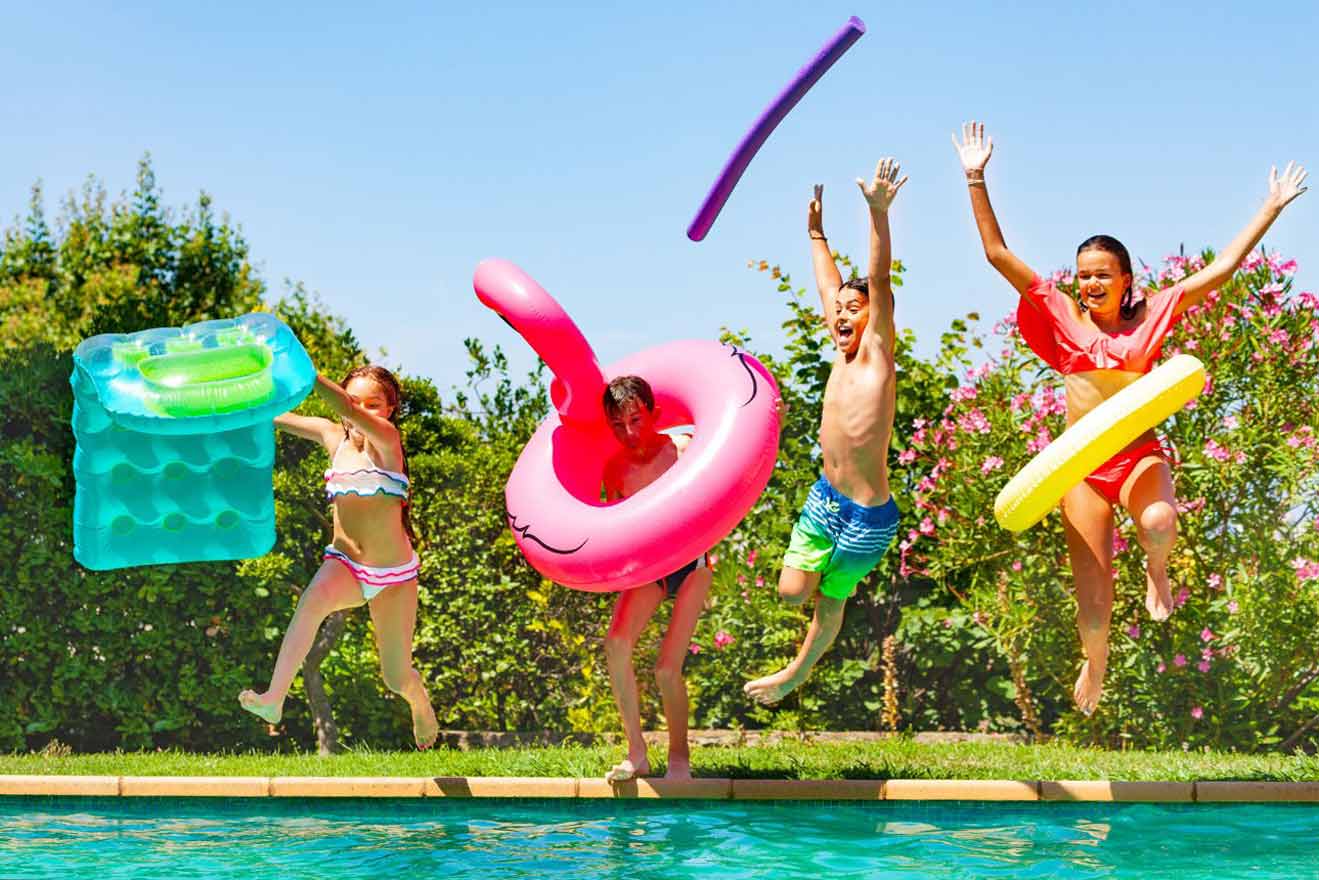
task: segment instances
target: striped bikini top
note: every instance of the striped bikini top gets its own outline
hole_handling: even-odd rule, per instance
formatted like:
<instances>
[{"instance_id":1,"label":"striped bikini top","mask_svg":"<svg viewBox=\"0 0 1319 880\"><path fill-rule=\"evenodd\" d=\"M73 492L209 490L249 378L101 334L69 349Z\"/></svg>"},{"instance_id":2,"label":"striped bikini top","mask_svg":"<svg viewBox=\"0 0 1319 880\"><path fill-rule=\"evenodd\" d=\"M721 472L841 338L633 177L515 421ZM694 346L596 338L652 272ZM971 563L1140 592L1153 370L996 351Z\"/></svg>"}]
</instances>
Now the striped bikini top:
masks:
<instances>
[{"instance_id":1,"label":"striped bikini top","mask_svg":"<svg viewBox=\"0 0 1319 880\"><path fill-rule=\"evenodd\" d=\"M344 444L342 440L332 459L331 466L325 473L327 498L331 500L341 495L353 494L360 496L370 496L382 494L398 497L406 500L408 495L409 479L405 474L371 465L349 470L337 470L334 465Z\"/></svg>"}]
</instances>

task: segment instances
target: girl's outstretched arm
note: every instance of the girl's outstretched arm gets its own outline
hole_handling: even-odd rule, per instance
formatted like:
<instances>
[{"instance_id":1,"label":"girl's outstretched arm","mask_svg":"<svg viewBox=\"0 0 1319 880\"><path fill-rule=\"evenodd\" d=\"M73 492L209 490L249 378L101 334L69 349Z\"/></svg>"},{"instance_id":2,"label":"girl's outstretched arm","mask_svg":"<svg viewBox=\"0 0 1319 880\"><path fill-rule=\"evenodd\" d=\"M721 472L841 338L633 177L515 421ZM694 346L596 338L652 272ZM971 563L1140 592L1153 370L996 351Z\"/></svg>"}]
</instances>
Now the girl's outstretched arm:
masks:
<instances>
[{"instance_id":1,"label":"girl's outstretched arm","mask_svg":"<svg viewBox=\"0 0 1319 880\"><path fill-rule=\"evenodd\" d=\"M292 412L288 412L275 417L274 422L277 427L301 438L319 442L328 449L337 444L337 438L343 434L339 425L324 418L305 416Z\"/></svg>"},{"instance_id":2,"label":"girl's outstretched arm","mask_svg":"<svg viewBox=\"0 0 1319 880\"><path fill-rule=\"evenodd\" d=\"M1184 292L1176 310L1176 315L1204 301L1207 294L1228 281L1246 255L1256 246L1287 204L1307 190L1302 184L1308 174L1302 166L1289 162L1280 178L1275 167L1271 169L1269 177L1269 193L1260 209L1250 222L1214 259L1209 265L1181 281Z\"/></svg>"},{"instance_id":3,"label":"girl's outstretched arm","mask_svg":"<svg viewBox=\"0 0 1319 880\"><path fill-rule=\"evenodd\" d=\"M985 138L983 123L970 122L964 124L962 143L953 135L952 140L966 175L974 215L987 259L1002 276L1020 293L1024 295L1037 274L1007 248L987 193L984 170L992 152L992 138Z\"/></svg>"},{"instance_id":4,"label":"girl's outstretched arm","mask_svg":"<svg viewBox=\"0 0 1319 880\"><path fill-rule=\"evenodd\" d=\"M383 454L396 453L401 457L401 443L396 426L388 420L377 416L356 404L343 388L336 383L318 374L315 388L317 393L338 416L349 421L362 432L370 443Z\"/></svg>"},{"instance_id":5,"label":"girl's outstretched arm","mask_svg":"<svg viewBox=\"0 0 1319 880\"><path fill-rule=\"evenodd\" d=\"M822 198L823 186L818 184L814 186L813 197L808 207L808 234L810 238L811 256L815 279L825 317L827 321L833 310L835 297L844 282L833 258L832 251L824 234L822 218Z\"/></svg>"}]
</instances>

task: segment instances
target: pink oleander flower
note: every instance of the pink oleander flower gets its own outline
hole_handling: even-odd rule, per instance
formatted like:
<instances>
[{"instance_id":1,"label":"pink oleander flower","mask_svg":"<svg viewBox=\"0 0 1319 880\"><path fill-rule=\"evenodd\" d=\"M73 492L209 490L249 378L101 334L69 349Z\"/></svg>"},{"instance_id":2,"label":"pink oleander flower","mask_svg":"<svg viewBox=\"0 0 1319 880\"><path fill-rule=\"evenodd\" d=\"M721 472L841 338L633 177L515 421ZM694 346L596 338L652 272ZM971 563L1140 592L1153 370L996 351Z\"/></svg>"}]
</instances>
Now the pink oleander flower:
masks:
<instances>
[{"instance_id":1,"label":"pink oleander flower","mask_svg":"<svg viewBox=\"0 0 1319 880\"><path fill-rule=\"evenodd\" d=\"M912 441L913 445L923 445L926 440L926 429L922 428L915 431L912 437Z\"/></svg>"},{"instance_id":2,"label":"pink oleander flower","mask_svg":"<svg viewBox=\"0 0 1319 880\"><path fill-rule=\"evenodd\" d=\"M1254 362L1259 363L1263 363L1266 359L1266 354L1262 351L1257 350L1252 353L1251 358Z\"/></svg>"},{"instance_id":3,"label":"pink oleander flower","mask_svg":"<svg viewBox=\"0 0 1319 880\"><path fill-rule=\"evenodd\" d=\"M1211 667L1211 663L1206 660L1202 660L1196 664L1198 670L1202 673L1208 673Z\"/></svg>"},{"instance_id":4,"label":"pink oleander flower","mask_svg":"<svg viewBox=\"0 0 1319 880\"><path fill-rule=\"evenodd\" d=\"M1228 430L1236 430L1239 426L1238 418L1234 415L1228 415L1222 421L1222 426Z\"/></svg>"},{"instance_id":5,"label":"pink oleander flower","mask_svg":"<svg viewBox=\"0 0 1319 880\"><path fill-rule=\"evenodd\" d=\"M907 537L907 541L911 544L913 544L919 540L919 533L913 529L908 531Z\"/></svg>"},{"instance_id":6,"label":"pink oleander flower","mask_svg":"<svg viewBox=\"0 0 1319 880\"><path fill-rule=\"evenodd\" d=\"M1011 569L1015 572L1020 572L1023 566L1021 560L1014 560L1011 565Z\"/></svg>"},{"instance_id":7,"label":"pink oleander flower","mask_svg":"<svg viewBox=\"0 0 1319 880\"><path fill-rule=\"evenodd\" d=\"M763 576L758 576L755 580L755 586L758 588L763 588L765 585L765 580Z\"/></svg>"},{"instance_id":8,"label":"pink oleander flower","mask_svg":"<svg viewBox=\"0 0 1319 880\"><path fill-rule=\"evenodd\" d=\"M745 590L741 591L741 596L745 602L749 604L751 600L750 597L749 592Z\"/></svg>"},{"instance_id":9,"label":"pink oleander flower","mask_svg":"<svg viewBox=\"0 0 1319 880\"><path fill-rule=\"evenodd\" d=\"M1207 661L1211 661L1215 654L1214 649L1210 647L1204 647L1201 652L1201 659Z\"/></svg>"},{"instance_id":10,"label":"pink oleander flower","mask_svg":"<svg viewBox=\"0 0 1319 880\"><path fill-rule=\"evenodd\" d=\"M1113 535L1113 549L1115 554L1121 554L1125 552L1129 549L1129 543L1115 528Z\"/></svg>"},{"instance_id":11,"label":"pink oleander flower","mask_svg":"<svg viewBox=\"0 0 1319 880\"><path fill-rule=\"evenodd\" d=\"M979 409L973 409L960 417L957 423L958 428L967 433L975 433L986 434L992 430L991 424Z\"/></svg>"},{"instance_id":12,"label":"pink oleander flower","mask_svg":"<svg viewBox=\"0 0 1319 880\"><path fill-rule=\"evenodd\" d=\"M978 367L968 370L966 374L969 381L978 381L989 373L991 369L991 365L987 363Z\"/></svg>"},{"instance_id":13,"label":"pink oleander flower","mask_svg":"<svg viewBox=\"0 0 1319 880\"><path fill-rule=\"evenodd\" d=\"M739 586L745 586L747 583L747 579L744 573L739 573L736 578L736 580Z\"/></svg>"},{"instance_id":14,"label":"pink oleander flower","mask_svg":"<svg viewBox=\"0 0 1319 880\"><path fill-rule=\"evenodd\" d=\"M972 616L972 620L978 625L984 626L987 622L988 618L982 611L976 610Z\"/></svg>"},{"instance_id":15,"label":"pink oleander flower","mask_svg":"<svg viewBox=\"0 0 1319 880\"><path fill-rule=\"evenodd\" d=\"M1289 341L1290 337L1287 331L1283 329L1275 329L1268 337L1270 343L1274 345L1284 345Z\"/></svg>"},{"instance_id":16,"label":"pink oleander flower","mask_svg":"<svg viewBox=\"0 0 1319 880\"><path fill-rule=\"evenodd\" d=\"M1216 573L1212 573L1207 580L1207 586L1211 589L1218 590L1222 589L1222 579L1220 575Z\"/></svg>"},{"instance_id":17,"label":"pink oleander flower","mask_svg":"<svg viewBox=\"0 0 1319 880\"><path fill-rule=\"evenodd\" d=\"M1215 636L1211 629L1205 626L1200 635L1201 640L1207 643L1214 640Z\"/></svg>"},{"instance_id":18,"label":"pink oleander flower","mask_svg":"<svg viewBox=\"0 0 1319 880\"><path fill-rule=\"evenodd\" d=\"M899 464L905 465L909 464L916 459L916 453L914 449L908 448L899 454L898 459Z\"/></svg>"},{"instance_id":19,"label":"pink oleander flower","mask_svg":"<svg viewBox=\"0 0 1319 880\"><path fill-rule=\"evenodd\" d=\"M1164 662L1160 661L1156 667L1156 672L1160 674L1164 673L1166 670L1166 666Z\"/></svg>"},{"instance_id":20,"label":"pink oleander flower","mask_svg":"<svg viewBox=\"0 0 1319 880\"><path fill-rule=\"evenodd\" d=\"M1183 606L1189 598L1189 590L1184 585L1174 597L1174 607L1177 608Z\"/></svg>"},{"instance_id":21,"label":"pink oleander flower","mask_svg":"<svg viewBox=\"0 0 1319 880\"><path fill-rule=\"evenodd\" d=\"M1019 411L1029 398L1029 394L1024 392L1012 396L1010 403L1010 409L1013 413Z\"/></svg>"},{"instance_id":22,"label":"pink oleander flower","mask_svg":"<svg viewBox=\"0 0 1319 880\"><path fill-rule=\"evenodd\" d=\"M1225 448L1219 445L1216 441L1211 438L1206 441L1204 445L1204 454L1217 461L1227 461L1231 453Z\"/></svg>"},{"instance_id":23,"label":"pink oleander flower","mask_svg":"<svg viewBox=\"0 0 1319 880\"><path fill-rule=\"evenodd\" d=\"M1141 629L1139 625L1132 623L1126 630L1128 636L1134 640L1139 639L1141 635Z\"/></svg>"},{"instance_id":24,"label":"pink oleander flower","mask_svg":"<svg viewBox=\"0 0 1319 880\"><path fill-rule=\"evenodd\" d=\"M1303 440L1298 434L1292 434L1286 438L1285 442L1287 446L1293 449L1296 449L1302 446Z\"/></svg>"},{"instance_id":25,"label":"pink oleander flower","mask_svg":"<svg viewBox=\"0 0 1319 880\"><path fill-rule=\"evenodd\" d=\"M725 647L734 643L735 639L730 634L723 630L719 630L714 637L714 644L717 650L721 650Z\"/></svg>"},{"instance_id":26,"label":"pink oleander flower","mask_svg":"<svg viewBox=\"0 0 1319 880\"><path fill-rule=\"evenodd\" d=\"M1179 653L1173 659L1174 665L1180 668L1187 666L1187 659L1184 655Z\"/></svg>"},{"instance_id":27,"label":"pink oleander flower","mask_svg":"<svg viewBox=\"0 0 1319 880\"><path fill-rule=\"evenodd\" d=\"M964 386L960 386L951 393L950 398L953 402L962 402L975 399L978 393L977 388L973 385L968 385Z\"/></svg>"},{"instance_id":28,"label":"pink oleander flower","mask_svg":"<svg viewBox=\"0 0 1319 880\"><path fill-rule=\"evenodd\" d=\"M915 418L912 423L913 428L918 429L923 429L928 423L927 419L921 418Z\"/></svg>"},{"instance_id":29,"label":"pink oleander flower","mask_svg":"<svg viewBox=\"0 0 1319 880\"><path fill-rule=\"evenodd\" d=\"M1227 609L1229 613L1235 615L1239 610L1239 604L1234 600L1232 600L1227 603Z\"/></svg>"},{"instance_id":30,"label":"pink oleander flower","mask_svg":"<svg viewBox=\"0 0 1319 880\"><path fill-rule=\"evenodd\" d=\"M934 478L927 476L918 481L917 492L922 493L930 493L937 485Z\"/></svg>"},{"instance_id":31,"label":"pink oleander flower","mask_svg":"<svg viewBox=\"0 0 1319 880\"><path fill-rule=\"evenodd\" d=\"M718 554L709 554L708 560L710 568L713 569L717 565L719 558Z\"/></svg>"},{"instance_id":32,"label":"pink oleander flower","mask_svg":"<svg viewBox=\"0 0 1319 880\"><path fill-rule=\"evenodd\" d=\"M1196 706L1191 709L1190 713L1192 718L1198 720L1202 719L1203 715L1203 710L1201 706Z\"/></svg>"},{"instance_id":33,"label":"pink oleander flower","mask_svg":"<svg viewBox=\"0 0 1319 880\"><path fill-rule=\"evenodd\" d=\"M1235 453L1233 460L1237 465L1245 464L1247 460L1247 455L1243 452L1239 451Z\"/></svg>"},{"instance_id":34,"label":"pink oleander flower","mask_svg":"<svg viewBox=\"0 0 1319 880\"><path fill-rule=\"evenodd\" d=\"M922 535L929 536L934 535L936 527L933 519L927 516L920 522L919 530Z\"/></svg>"},{"instance_id":35,"label":"pink oleander flower","mask_svg":"<svg viewBox=\"0 0 1319 880\"><path fill-rule=\"evenodd\" d=\"M700 653L702 649L700 645L696 642L692 642L689 647L689 652L694 655Z\"/></svg>"},{"instance_id":36,"label":"pink oleander flower","mask_svg":"<svg viewBox=\"0 0 1319 880\"><path fill-rule=\"evenodd\" d=\"M753 549L748 553L746 562L748 566L754 566L757 558L757 551Z\"/></svg>"},{"instance_id":37,"label":"pink oleander flower","mask_svg":"<svg viewBox=\"0 0 1319 880\"><path fill-rule=\"evenodd\" d=\"M1304 582L1312 580L1319 580L1319 562L1298 558L1292 562L1298 581Z\"/></svg>"},{"instance_id":38,"label":"pink oleander flower","mask_svg":"<svg viewBox=\"0 0 1319 880\"><path fill-rule=\"evenodd\" d=\"M981 469L982 474L988 474L1001 468L1004 462L1002 458L995 455L990 455L982 462Z\"/></svg>"},{"instance_id":39,"label":"pink oleander flower","mask_svg":"<svg viewBox=\"0 0 1319 880\"><path fill-rule=\"evenodd\" d=\"M1298 268L1297 262L1294 258L1275 267L1276 271L1281 274L1289 276L1295 274Z\"/></svg>"},{"instance_id":40,"label":"pink oleander flower","mask_svg":"<svg viewBox=\"0 0 1319 880\"><path fill-rule=\"evenodd\" d=\"M950 618L945 618L942 622L943 628L953 628L955 622Z\"/></svg>"}]
</instances>

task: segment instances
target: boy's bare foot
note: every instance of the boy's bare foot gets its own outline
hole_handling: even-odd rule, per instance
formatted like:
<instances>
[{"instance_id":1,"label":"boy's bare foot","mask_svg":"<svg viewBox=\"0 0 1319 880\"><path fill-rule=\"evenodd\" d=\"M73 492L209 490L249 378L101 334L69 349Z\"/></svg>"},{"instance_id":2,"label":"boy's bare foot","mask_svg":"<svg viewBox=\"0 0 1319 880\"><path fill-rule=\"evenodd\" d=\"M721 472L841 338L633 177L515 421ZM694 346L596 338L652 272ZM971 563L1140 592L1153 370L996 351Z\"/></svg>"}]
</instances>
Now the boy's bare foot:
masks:
<instances>
[{"instance_id":1,"label":"boy's bare foot","mask_svg":"<svg viewBox=\"0 0 1319 880\"><path fill-rule=\"evenodd\" d=\"M776 704L799 686L800 682L795 681L786 668L773 674L748 682L744 686L744 693L749 697L760 704L768 706Z\"/></svg>"},{"instance_id":2,"label":"boy's bare foot","mask_svg":"<svg viewBox=\"0 0 1319 880\"><path fill-rule=\"evenodd\" d=\"M689 756L676 756L671 754L668 760L666 772L664 778L667 780L673 780L688 781L692 779Z\"/></svg>"},{"instance_id":3,"label":"boy's bare foot","mask_svg":"<svg viewBox=\"0 0 1319 880\"><path fill-rule=\"evenodd\" d=\"M1160 622L1168 619L1174 609L1170 582L1165 566L1157 570L1153 569L1147 563L1147 588L1146 607L1152 619Z\"/></svg>"},{"instance_id":4,"label":"boy's bare foot","mask_svg":"<svg viewBox=\"0 0 1319 880\"><path fill-rule=\"evenodd\" d=\"M634 759L629 757L610 769L605 776L605 781L610 784L624 782L649 775L651 773L647 758Z\"/></svg>"},{"instance_id":5,"label":"boy's bare foot","mask_svg":"<svg viewBox=\"0 0 1319 880\"><path fill-rule=\"evenodd\" d=\"M439 723L429 700L424 694L419 700L411 705L414 730L414 739L418 749L425 750L433 746L438 737Z\"/></svg>"},{"instance_id":6,"label":"boy's bare foot","mask_svg":"<svg viewBox=\"0 0 1319 880\"><path fill-rule=\"evenodd\" d=\"M239 696L240 705L246 710L272 725L278 724L282 717L282 700L278 700L266 694L259 694L249 689L241 692Z\"/></svg>"},{"instance_id":7,"label":"boy's bare foot","mask_svg":"<svg viewBox=\"0 0 1319 880\"><path fill-rule=\"evenodd\" d=\"M1093 714L1102 696L1105 671L1104 665L1085 660L1074 688L1074 700L1079 710L1086 716Z\"/></svg>"}]
</instances>

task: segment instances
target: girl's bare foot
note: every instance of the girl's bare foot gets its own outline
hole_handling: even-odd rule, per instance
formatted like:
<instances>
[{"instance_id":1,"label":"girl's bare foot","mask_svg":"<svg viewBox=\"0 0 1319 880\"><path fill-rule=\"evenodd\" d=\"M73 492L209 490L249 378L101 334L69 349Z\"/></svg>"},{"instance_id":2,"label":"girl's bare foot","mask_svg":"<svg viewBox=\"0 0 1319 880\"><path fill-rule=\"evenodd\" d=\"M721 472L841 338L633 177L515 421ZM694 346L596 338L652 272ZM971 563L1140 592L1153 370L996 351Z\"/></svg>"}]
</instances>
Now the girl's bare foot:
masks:
<instances>
[{"instance_id":1,"label":"girl's bare foot","mask_svg":"<svg viewBox=\"0 0 1319 880\"><path fill-rule=\"evenodd\" d=\"M1105 671L1104 665L1085 660L1074 688L1074 700L1078 708L1084 715L1089 716L1094 712L1102 696Z\"/></svg>"},{"instance_id":2,"label":"girl's bare foot","mask_svg":"<svg viewBox=\"0 0 1319 880\"><path fill-rule=\"evenodd\" d=\"M424 694L419 700L411 705L414 730L414 739L418 748L422 750L429 749L437 740L439 729L439 723L429 700Z\"/></svg>"},{"instance_id":3,"label":"girl's bare foot","mask_svg":"<svg viewBox=\"0 0 1319 880\"><path fill-rule=\"evenodd\" d=\"M282 717L282 706L283 700L274 698L267 693L261 695L249 689L241 692L239 696L240 705L246 710L272 725L278 724Z\"/></svg>"},{"instance_id":4,"label":"girl's bare foot","mask_svg":"<svg viewBox=\"0 0 1319 880\"><path fill-rule=\"evenodd\" d=\"M763 705L769 706L778 703L798 686L800 682L794 681L786 668L773 674L748 682L744 686L744 693L753 700Z\"/></svg>"},{"instance_id":5,"label":"girl's bare foot","mask_svg":"<svg viewBox=\"0 0 1319 880\"><path fill-rule=\"evenodd\" d=\"M664 778L667 780L691 780L692 776L689 756L678 756L671 754L668 759L666 772Z\"/></svg>"},{"instance_id":6,"label":"girl's bare foot","mask_svg":"<svg viewBox=\"0 0 1319 880\"><path fill-rule=\"evenodd\" d=\"M1147 565L1147 594L1145 605L1152 619L1160 622L1168 619L1174 609L1170 582L1165 566L1155 570Z\"/></svg>"},{"instance_id":7,"label":"girl's bare foot","mask_svg":"<svg viewBox=\"0 0 1319 880\"><path fill-rule=\"evenodd\" d=\"M605 776L605 781L610 784L616 784L649 775L651 771L646 757L635 758L630 756L610 769Z\"/></svg>"}]
</instances>

